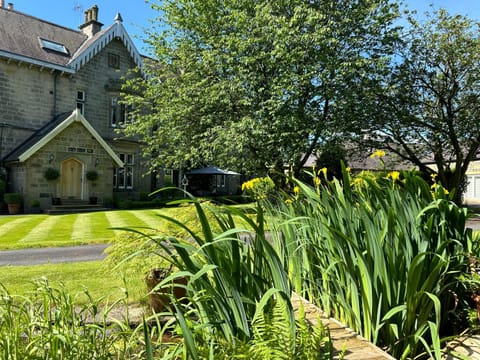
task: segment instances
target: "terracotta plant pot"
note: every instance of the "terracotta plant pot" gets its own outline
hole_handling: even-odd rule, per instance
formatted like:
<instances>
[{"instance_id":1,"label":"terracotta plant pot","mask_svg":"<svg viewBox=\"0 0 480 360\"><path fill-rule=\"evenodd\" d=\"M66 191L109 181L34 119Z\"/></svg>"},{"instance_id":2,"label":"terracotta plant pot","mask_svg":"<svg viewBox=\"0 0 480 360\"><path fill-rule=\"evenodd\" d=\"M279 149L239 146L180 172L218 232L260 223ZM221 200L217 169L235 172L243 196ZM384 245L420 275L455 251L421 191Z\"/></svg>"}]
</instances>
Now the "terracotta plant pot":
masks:
<instances>
[{"instance_id":1,"label":"terracotta plant pot","mask_svg":"<svg viewBox=\"0 0 480 360\"><path fill-rule=\"evenodd\" d=\"M156 268L149 271L145 278L145 280L149 294L151 308L154 313L158 313L173 310L172 303L172 299L183 300L186 295L186 291L185 287L187 284L187 279L184 277L180 277L175 279L167 286L152 292L155 287L171 273L171 269L165 268Z\"/></svg>"},{"instance_id":2,"label":"terracotta plant pot","mask_svg":"<svg viewBox=\"0 0 480 360\"><path fill-rule=\"evenodd\" d=\"M21 204L13 203L12 204L8 204L8 208L9 214L15 215L13 214L18 214L20 211Z\"/></svg>"}]
</instances>

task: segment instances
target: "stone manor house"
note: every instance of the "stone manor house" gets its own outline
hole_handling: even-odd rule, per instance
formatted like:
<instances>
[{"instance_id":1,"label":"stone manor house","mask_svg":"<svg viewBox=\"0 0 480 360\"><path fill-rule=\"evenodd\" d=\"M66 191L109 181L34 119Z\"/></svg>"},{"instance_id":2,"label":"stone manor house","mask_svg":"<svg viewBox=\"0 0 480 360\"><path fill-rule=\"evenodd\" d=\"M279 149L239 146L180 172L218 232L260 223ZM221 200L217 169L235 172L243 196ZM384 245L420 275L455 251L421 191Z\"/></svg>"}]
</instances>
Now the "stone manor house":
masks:
<instances>
[{"instance_id":1,"label":"stone manor house","mask_svg":"<svg viewBox=\"0 0 480 360\"><path fill-rule=\"evenodd\" d=\"M77 31L16 11L11 3L5 5L4 0L0 1L0 176L7 179L7 191L23 193L25 206L35 199L40 200L42 208L49 208L52 198L88 200L90 196L97 196L100 201L117 197L135 196L142 192L149 192L157 187L155 176L146 176L148 165L141 155L138 139L126 138L116 131L131 120L127 107L121 103L120 93L123 76L132 68L142 68L144 59L136 48L122 23L121 15L117 14L111 25L105 28L98 20L98 7L94 6L85 12L85 21ZM59 174L58 180L47 180L44 175L48 168L56 169ZM95 181L88 180L85 175L93 170L99 175ZM173 181L173 171L166 171L166 175Z\"/></svg>"}]
</instances>

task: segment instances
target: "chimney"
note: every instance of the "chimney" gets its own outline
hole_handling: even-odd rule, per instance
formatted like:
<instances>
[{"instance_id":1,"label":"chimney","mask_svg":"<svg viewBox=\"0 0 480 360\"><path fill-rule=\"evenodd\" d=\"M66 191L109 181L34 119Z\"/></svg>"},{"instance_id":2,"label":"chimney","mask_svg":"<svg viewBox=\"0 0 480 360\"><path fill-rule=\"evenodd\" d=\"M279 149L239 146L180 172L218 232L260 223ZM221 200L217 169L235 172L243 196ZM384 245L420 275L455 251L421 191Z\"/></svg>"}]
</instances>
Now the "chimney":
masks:
<instances>
[{"instance_id":1,"label":"chimney","mask_svg":"<svg viewBox=\"0 0 480 360\"><path fill-rule=\"evenodd\" d=\"M14 10L14 4L12 3L8 3L8 10Z\"/></svg>"},{"instance_id":2,"label":"chimney","mask_svg":"<svg viewBox=\"0 0 480 360\"><path fill-rule=\"evenodd\" d=\"M92 8L88 9L84 12L85 16L85 20L84 24L80 25L80 28L84 34L85 34L89 37L93 37L94 35L100 31L103 25L102 23L98 22L98 6L94 5Z\"/></svg>"}]
</instances>

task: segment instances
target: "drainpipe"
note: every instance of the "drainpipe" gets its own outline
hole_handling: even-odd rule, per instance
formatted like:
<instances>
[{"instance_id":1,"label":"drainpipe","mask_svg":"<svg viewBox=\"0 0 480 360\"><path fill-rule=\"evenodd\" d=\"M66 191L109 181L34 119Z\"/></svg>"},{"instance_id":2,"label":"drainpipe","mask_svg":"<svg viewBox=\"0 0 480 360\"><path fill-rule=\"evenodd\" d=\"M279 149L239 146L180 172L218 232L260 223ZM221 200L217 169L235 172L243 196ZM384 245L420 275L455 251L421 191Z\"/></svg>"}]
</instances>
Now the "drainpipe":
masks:
<instances>
[{"instance_id":1,"label":"drainpipe","mask_svg":"<svg viewBox=\"0 0 480 360\"><path fill-rule=\"evenodd\" d=\"M53 117L55 118L57 114L57 80L59 72L60 71L56 70L54 71L53 90Z\"/></svg>"}]
</instances>

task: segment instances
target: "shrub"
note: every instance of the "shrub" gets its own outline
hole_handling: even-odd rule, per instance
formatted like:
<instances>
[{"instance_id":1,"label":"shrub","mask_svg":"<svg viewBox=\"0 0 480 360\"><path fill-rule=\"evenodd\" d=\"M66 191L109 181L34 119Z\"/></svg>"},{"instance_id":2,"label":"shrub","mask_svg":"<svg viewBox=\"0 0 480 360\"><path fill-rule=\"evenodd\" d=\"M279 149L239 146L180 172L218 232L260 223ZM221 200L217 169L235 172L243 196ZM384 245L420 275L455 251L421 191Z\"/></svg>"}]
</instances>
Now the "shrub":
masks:
<instances>
[{"instance_id":1,"label":"shrub","mask_svg":"<svg viewBox=\"0 0 480 360\"><path fill-rule=\"evenodd\" d=\"M35 208L40 207L40 201L37 199L33 199L30 203L30 207Z\"/></svg>"},{"instance_id":2,"label":"shrub","mask_svg":"<svg viewBox=\"0 0 480 360\"><path fill-rule=\"evenodd\" d=\"M90 170L86 172L86 179L90 181L96 181L98 178L98 172L95 170Z\"/></svg>"},{"instance_id":3,"label":"shrub","mask_svg":"<svg viewBox=\"0 0 480 360\"><path fill-rule=\"evenodd\" d=\"M45 179L52 181L58 179L60 175L60 171L54 168L50 167L46 169L44 175Z\"/></svg>"},{"instance_id":4,"label":"shrub","mask_svg":"<svg viewBox=\"0 0 480 360\"><path fill-rule=\"evenodd\" d=\"M5 193L4 195L4 199L5 203L10 204L19 204L22 202L23 198L22 194L18 193Z\"/></svg>"},{"instance_id":5,"label":"shrub","mask_svg":"<svg viewBox=\"0 0 480 360\"><path fill-rule=\"evenodd\" d=\"M255 178L243 183L241 189L247 193L247 194L252 196L256 200L266 200L272 197L274 193L275 188L275 184L270 177L265 177L261 178Z\"/></svg>"}]
</instances>

